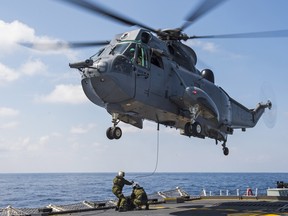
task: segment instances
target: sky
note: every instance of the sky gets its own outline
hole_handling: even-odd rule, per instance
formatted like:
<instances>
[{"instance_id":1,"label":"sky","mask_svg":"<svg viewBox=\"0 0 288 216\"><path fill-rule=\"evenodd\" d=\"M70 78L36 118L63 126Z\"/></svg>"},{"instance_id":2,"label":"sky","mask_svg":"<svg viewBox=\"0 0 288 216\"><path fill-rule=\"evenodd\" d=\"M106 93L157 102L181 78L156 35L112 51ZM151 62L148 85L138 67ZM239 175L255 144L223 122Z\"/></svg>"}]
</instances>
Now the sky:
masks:
<instances>
[{"instance_id":1,"label":"sky","mask_svg":"<svg viewBox=\"0 0 288 216\"><path fill-rule=\"evenodd\" d=\"M152 172L157 167L156 172L287 172L288 135L287 131L288 109L287 91L288 45L288 38L282 37L259 39L211 39L191 40L186 43L194 49L198 57L197 69L211 68L214 72L215 83L220 86L233 98L249 108L255 108L264 92L272 101L277 114L275 127L267 127L262 117L255 127L244 132L235 130L233 135L228 136L227 146L230 150L229 156L224 156L221 145L215 145L215 141L208 138L204 139L182 136L178 129L161 126L157 133L157 123L144 121L144 129L138 129L120 122L123 134L120 140L107 140L106 129L111 126L111 117L106 110L91 103L84 94L81 87L81 77L77 70L69 68L68 63L85 60L97 52L99 48L69 49L46 51L33 50L19 45L20 41L32 41L41 42L58 41L111 40L115 35L137 28L123 25L56 0L2 0L0 11L0 173L85 172L114 172L121 170L128 172ZM184 31L189 35L223 34L288 29L288 0L254 0L250 1L230 0L221 5L211 12L202 17ZM194 0L170 1L165 0L151 1L132 1L100 0L95 2L154 28L175 28L181 26L187 14L201 2Z\"/></svg>"}]
</instances>

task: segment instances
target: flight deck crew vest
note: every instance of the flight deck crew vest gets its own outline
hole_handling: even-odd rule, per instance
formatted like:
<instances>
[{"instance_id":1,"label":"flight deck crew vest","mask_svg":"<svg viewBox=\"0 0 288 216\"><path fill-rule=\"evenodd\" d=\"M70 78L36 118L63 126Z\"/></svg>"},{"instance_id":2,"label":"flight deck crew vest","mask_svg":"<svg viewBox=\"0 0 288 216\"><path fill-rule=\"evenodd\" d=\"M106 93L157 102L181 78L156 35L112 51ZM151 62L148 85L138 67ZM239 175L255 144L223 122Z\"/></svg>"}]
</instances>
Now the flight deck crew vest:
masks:
<instances>
[{"instance_id":1,"label":"flight deck crew vest","mask_svg":"<svg viewBox=\"0 0 288 216\"><path fill-rule=\"evenodd\" d=\"M137 188L133 190L134 195L135 193L135 198L142 201L143 202L147 201L148 199L147 200L147 195L143 188L141 187L139 188Z\"/></svg>"},{"instance_id":2,"label":"flight deck crew vest","mask_svg":"<svg viewBox=\"0 0 288 216\"><path fill-rule=\"evenodd\" d=\"M113 180L113 187L116 187L122 191L123 188L125 184L125 180L123 178L116 176Z\"/></svg>"}]
</instances>

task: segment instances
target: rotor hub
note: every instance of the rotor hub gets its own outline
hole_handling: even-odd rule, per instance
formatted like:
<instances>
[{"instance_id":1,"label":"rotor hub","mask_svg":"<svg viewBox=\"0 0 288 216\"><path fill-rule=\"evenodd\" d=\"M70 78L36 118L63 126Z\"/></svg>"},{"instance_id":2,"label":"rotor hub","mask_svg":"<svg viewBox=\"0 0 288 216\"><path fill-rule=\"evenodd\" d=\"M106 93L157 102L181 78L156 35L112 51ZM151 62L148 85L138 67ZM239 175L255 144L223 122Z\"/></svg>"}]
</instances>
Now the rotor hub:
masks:
<instances>
[{"instance_id":1,"label":"rotor hub","mask_svg":"<svg viewBox=\"0 0 288 216\"><path fill-rule=\"evenodd\" d=\"M158 37L162 40L183 40L185 41L189 39L189 36L181 31L183 30L179 28L175 28L177 29L169 29L159 30L157 33Z\"/></svg>"}]
</instances>

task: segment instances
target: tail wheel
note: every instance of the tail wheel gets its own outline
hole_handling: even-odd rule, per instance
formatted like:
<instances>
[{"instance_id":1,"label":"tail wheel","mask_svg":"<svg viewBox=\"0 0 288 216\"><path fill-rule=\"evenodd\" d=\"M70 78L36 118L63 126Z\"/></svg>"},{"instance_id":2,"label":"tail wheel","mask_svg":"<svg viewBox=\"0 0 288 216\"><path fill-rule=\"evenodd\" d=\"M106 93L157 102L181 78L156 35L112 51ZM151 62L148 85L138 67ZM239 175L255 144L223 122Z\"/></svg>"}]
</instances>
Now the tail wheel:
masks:
<instances>
[{"instance_id":1,"label":"tail wheel","mask_svg":"<svg viewBox=\"0 0 288 216\"><path fill-rule=\"evenodd\" d=\"M228 147L224 147L223 150L224 155L227 156L229 153L229 148Z\"/></svg>"},{"instance_id":2,"label":"tail wheel","mask_svg":"<svg viewBox=\"0 0 288 216\"><path fill-rule=\"evenodd\" d=\"M223 149L222 147L223 153L226 157L229 153L229 149L230 148L226 147L226 141L228 140L225 139L222 145Z\"/></svg>"}]
</instances>

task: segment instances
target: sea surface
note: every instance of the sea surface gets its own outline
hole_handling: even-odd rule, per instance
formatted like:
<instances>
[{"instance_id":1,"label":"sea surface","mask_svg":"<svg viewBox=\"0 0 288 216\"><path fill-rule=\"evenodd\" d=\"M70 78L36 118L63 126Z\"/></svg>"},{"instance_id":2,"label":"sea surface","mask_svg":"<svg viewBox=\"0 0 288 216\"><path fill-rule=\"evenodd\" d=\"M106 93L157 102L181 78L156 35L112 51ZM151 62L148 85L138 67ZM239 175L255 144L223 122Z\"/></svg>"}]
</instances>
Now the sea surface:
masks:
<instances>
[{"instance_id":1,"label":"sea surface","mask_svg":"<svg viewBox=\"0 0 288 216\"><path fill-rule=\"evenodd\" d=\"M101 201L115 199L111 191L112 183L115 173L44 173L40 174L0 174L0 208L4 208L10 205L17 208L33 208L44 207L50 204L70 204L85 201ZM240 194L244 194L248 186L255 192L257 187L258 195L266 195L266 189L276 187L276 182L281 181L288 182L288 173L157 173L153 174L145 173L126 173L125 178L139 183L146 190L147 194L152 194L159 191L166 191L180 187L191 195L200 195L205 188L207 195L219 195L221 190L222 195L236 195L238 190ZM131 193L131 186L125 186L124 191L125 196Z\"/></svg>"}]
</instances>

